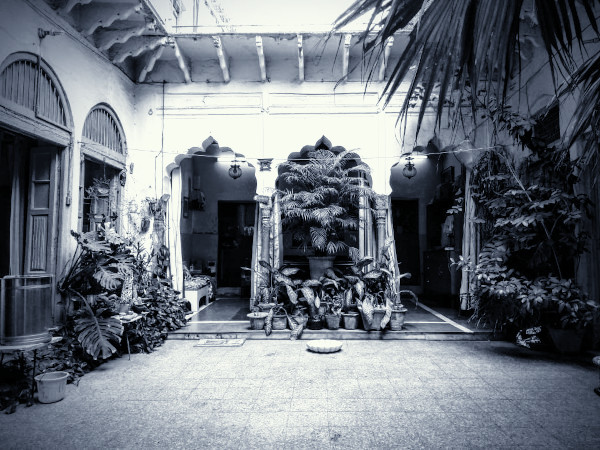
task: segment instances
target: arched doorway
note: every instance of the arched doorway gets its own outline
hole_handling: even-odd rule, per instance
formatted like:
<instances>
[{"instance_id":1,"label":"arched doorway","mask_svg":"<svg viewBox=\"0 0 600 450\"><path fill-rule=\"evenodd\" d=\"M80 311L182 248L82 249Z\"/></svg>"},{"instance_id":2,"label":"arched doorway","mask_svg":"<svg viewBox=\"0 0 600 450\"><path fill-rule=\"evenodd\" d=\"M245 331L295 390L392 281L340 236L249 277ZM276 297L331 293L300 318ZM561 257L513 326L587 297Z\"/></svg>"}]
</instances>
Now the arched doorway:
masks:
<instances>
[{"instance_id":1,"label":"arched doorway","mask_svg":"<svg viewBox=\"0 0 600 450\"><path fill-rule=\"evenodd\" d=\"M9 282L24 286L30 283L37 283L42 279L53 280L61 257L61 241L66 232L61 232L60 225L72 201L71 185L72 133L73 123L67 98L55 74L44 60L31 53L19 52L8 56L0 66L0 230L4 238L0 248L0 276ZM47 304L39 317L51 324L53 305ZM51 299L52 285L50 281L47 298Z\"/></svg>"},{"instance_id":2,"label":"arched doorway","mask_svg":"<svg viewBox=\"0 0 600 450\"><path fill-rule=\"evenodd\" d=\"M186 155L179 155L176 160L181 189L180 195L172 194L171 202L181 197L181 211L178 223L181 248L180 255L180 264L187 269L192 276L206 276L212 279L217 288L217 296L242 298L243 305L247 305L250 289L250 276L240 268L251 266L256 205L254 199L257 185L254 166L246 161L244 155L234 152L230 147L221 147L214 138L209 137L198 147L191 148Z\"/></svg>"}]
</instances>

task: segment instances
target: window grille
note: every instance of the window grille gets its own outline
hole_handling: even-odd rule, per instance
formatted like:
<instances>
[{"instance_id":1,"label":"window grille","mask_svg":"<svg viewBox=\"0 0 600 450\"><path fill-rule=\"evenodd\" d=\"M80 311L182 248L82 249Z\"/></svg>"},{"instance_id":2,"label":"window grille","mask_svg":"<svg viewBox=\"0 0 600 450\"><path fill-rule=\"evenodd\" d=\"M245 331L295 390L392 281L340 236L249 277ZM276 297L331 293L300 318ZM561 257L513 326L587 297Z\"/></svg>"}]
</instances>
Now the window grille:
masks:
<instances>
[{"instance_id":1,"label":"window grille","mask_svg":"<svg viewBox=\"0 0 600 450\"><path fill-rule=\"evenodd\" d=\"M61 92L50 73L42 65L40 69L32 54L32 59L18 59L7 65L0 75L0 95L4 98L33 112L35 116L67 129L67 117Z\"/></svg>"},{"instance_id":2,"label":"window grille","mask_svg":"<svg viewBox=\"0 0 600 450\"><path fill-rule=\"evenodd\" d=\"M83 132L83 136L93 142L105 147L122 155L125 153L123 136L119 122L107 107L100 105L94 108L88 115L84 124Z\"/></svg>"}]
</instances>

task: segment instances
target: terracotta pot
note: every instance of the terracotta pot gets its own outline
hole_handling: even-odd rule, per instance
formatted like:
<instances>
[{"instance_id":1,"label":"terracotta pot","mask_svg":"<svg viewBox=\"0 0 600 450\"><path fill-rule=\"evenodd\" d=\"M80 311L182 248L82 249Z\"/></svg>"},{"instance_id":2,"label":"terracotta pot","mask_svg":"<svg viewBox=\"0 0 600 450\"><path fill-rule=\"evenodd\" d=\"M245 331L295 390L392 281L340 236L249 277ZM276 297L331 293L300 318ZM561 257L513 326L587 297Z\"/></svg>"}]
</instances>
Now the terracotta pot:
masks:
<instances>
[{"instance_id":1,"label":"terracotta pot","mask_svg":"<svg viewBox=\"0 0 600 450\"><path fill-rule=\"evenodd\" d=\"M272 323L272 329L275 330L285 330L287 327L287 316L284 314L277 314L273 316Z\"/></svg>"},{"instance_id":2,"label":"terracotta pot","mask_svg":"<svg viewBox=\"0 0 600 450\"><path fill-rule=\"evenodd\" d=\"M246 316L250 319L250 325L252 330L261 330L263 329L265 324L265 320L267 316L267 312L252 312L254 313L250 313Z\"/></svg>"},{"instance_id":3,"label":"terracotta pot","mask_svg":"<svg viewBox=\"0 0 600 450\"><path fill-rule=\"evenodd\" d=\"M398 331L402 330L405 321L405 317L407 310L405 307L400 309L393 309L390 320L390 329L394 331Z\"/></svg>"},{"instance_id":4,"label":"terracotta pot","mask_svg":"<svg viewBox=\"0 0 600 450\"><path fill-rule=\"evenodd\" d=\"M342 313L344 328L349 330L350 329L357 329L358 327L359 317L359 313L357 312L350 312L346 313Z\"/></svg>"},{"instance_id":5,"label":"terracotta pot","mask_svg":"<svg viewBox=\"0 0 600 450\"><path fill-rule=\"evenodd\" d=\"M340 323L340 316L335 314L328 314L326 316L325 315L327 323L328 329L332 330L336 330L339 329Z\"/></svg>"},{"instance_id":6,"label":"terracotta pot","mask_svg":"<svg viewBox=\"0 0 600 450\"><path fill-rule=\"evenodd\" d=\"M318 318L314 319L309 317L308 321L307 322L307 328L311 330L320 330L323 328L323 324L320 318Z\"/></svg>"},{"instance_id":7,"label":"terracotta pot","mask_svg":"<svg viewBox=\"0 0 600 450\"><path fill-rule=\"evenodd\" d=\"M373 319L370 326L368 324L365 318L364 314L362 315L363 323L365 330L370 331L377 331L381 329L381 322L385 314L385 310L381 309L375 309L373 313Z\"/></svg>"}]
</instances>

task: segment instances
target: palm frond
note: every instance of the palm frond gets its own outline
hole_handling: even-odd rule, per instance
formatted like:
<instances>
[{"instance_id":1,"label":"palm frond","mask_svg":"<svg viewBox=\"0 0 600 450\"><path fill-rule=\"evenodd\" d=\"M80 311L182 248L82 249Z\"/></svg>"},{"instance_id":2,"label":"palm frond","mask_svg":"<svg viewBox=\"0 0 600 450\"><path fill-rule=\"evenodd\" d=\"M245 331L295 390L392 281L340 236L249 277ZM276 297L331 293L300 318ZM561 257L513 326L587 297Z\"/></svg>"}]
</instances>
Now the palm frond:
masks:
<instances>
[{"instance_id":1,"label":"palm frond","mask_svg":"<svg viewBox=\"0 0 600 450\"><path fill-rule=\"evenodd\" d=\"M388 104L403 82L410 81L398 120L405 118L416 96L421 100L416 128L419 133L425 113L436 96L436 125L440 125L444 109L454 103L454 114L458 113L469 89L471 106L475 111L478 91L485 90L489 97L495 97L502 106L508 94L508 83L521 68L515 55L519 48L524 0L430 0L424 5L423 0L360 0L353 3L334 23L334 32L367 13L371 12L371 19L360 39L363 47L363 59L368 58L371 52L381 53L388 39L411 22L415 22L407 43L392 71L383 93L384 105ZM598 35L598 28L594 12L598 0L581 0L583 13L574 0L534 0L535 21L540 33L554 80L557 72L575 67L572 48L574 42L583 47L582 19L586 19Z\"/></svg>"}]
</instances>

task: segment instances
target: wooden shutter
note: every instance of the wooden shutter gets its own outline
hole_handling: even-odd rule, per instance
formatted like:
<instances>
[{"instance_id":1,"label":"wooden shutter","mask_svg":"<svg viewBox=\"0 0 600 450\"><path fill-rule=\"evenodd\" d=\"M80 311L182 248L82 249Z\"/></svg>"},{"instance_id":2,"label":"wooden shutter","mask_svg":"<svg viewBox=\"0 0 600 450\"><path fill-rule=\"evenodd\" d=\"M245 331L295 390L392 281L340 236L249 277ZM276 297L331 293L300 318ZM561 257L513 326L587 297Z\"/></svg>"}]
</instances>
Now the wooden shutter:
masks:
<instances>
[{"instance_id":1,"label":"wooden shutter","mask_svg":"<svg viewBox=\"0 0 600 450\"><path fill-rule=\"evenodd\" d=\"M25 240L26 255L25 262L25 274L53 273L54 237L54 226L56 187L56 163L57 153L56 148L31 148L30 157L30 182L26 224L27 230Z\"/></svg>"}]
</instances>

